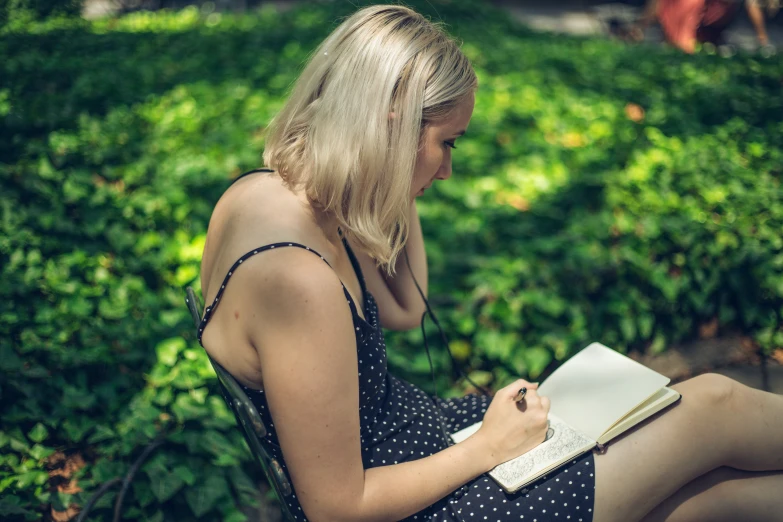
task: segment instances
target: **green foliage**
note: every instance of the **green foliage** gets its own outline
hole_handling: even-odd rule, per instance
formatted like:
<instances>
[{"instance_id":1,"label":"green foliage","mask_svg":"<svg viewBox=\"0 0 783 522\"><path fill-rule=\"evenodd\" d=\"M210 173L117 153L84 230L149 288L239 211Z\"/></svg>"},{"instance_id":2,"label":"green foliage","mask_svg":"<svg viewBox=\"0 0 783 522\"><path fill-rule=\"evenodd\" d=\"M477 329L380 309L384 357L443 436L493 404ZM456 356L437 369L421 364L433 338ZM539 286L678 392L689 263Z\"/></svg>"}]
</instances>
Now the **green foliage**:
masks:
<instances>
[{"instance_id":1,"label":"green foliage","mask_svg":"<svg viewBox=\"0 0 783 522\"><path fill-rule=\"evenodd\" d=\"M8 24L0 32L0 417L0 519L35 520L45 511L83 504L101 483L125 473L151 439L166 440L138 472L126 500L125 520L243 520L237 505L253 504L260 476L222 399L204 352L195 342L181 287L196 280L210 210L233 176L260 165L264 126L276 112L308 53L353 6L339 2L304 6L281 15L270 8L243 15L204 13L192 8L176 13L144 13L93 23L71 18ZM779 58L692 56L646 47L625 47L608 41L536 34L513 25L503 14L479 3L429 0L412 4L435 18L438 9L475 64L481 83L471 129L457 146L453 180L437 184L419 204L431 265L431 297L452 340L454 354L479 384L500 384L520 374L535 379L595 339L621 350L663 350L669 343L694 336L699 325L717 318L721 328L743 329L767 349L782 346L783 283L782 96L783 61ZM426 387L429 371L420 331L389 335L389 357L393 371ZM82 491L65 488L47 472L59 470L62 458L82 457L87 464L69 472ZM443 389L456 394L445 352L433 353ZM110 518L115 489L100 501L93 520Z\"/></svg>"},{"instance_id":2,"label":"green foliage","mask_svg":"<svg viewBox=\"0 0 783 522\"><path fill-rule=\"evenodd\" d=\"M83 0L0 0L0 28L7 25L21 27L32 22L42 20L53 17L70 17L79 15L83 4Z\"/></svg>"}]
</instances>

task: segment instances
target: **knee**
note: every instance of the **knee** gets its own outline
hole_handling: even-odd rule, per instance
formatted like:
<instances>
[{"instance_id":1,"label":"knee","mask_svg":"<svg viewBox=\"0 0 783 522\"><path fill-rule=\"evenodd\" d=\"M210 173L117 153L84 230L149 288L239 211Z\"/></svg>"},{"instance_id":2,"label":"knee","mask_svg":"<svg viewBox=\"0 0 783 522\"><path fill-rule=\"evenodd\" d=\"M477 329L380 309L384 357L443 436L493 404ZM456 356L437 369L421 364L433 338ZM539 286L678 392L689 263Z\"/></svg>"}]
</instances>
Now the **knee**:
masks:
<instances>
[{"instance_id":1,"label":"knee","mask_svg":"<svg viewBox=\"0 0 783 522\"><path fill-rule=\"evenodd\" d=\"M716 406L724 409L733 405L737 395L741 390L742 385L738 382L734 380L719 374L708 373L696 377L692 379L694 387L694 398L705 405L710 406ZM684 401L690 398L684 396Z\"/></svg>"}]
</instances>

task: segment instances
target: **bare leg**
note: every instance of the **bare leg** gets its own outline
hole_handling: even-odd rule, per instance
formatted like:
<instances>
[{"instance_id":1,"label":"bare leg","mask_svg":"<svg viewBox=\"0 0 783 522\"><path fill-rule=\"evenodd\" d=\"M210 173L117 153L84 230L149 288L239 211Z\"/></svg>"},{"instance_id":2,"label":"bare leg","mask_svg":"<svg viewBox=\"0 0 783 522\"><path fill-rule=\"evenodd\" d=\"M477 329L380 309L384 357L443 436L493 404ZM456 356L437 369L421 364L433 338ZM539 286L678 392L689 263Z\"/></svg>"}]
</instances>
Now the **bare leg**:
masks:
<instances>
[{"instance_id":1,"label":"bare leg","mask_svg":"<svg viewBox=\"0 0 783 522\"><path fill-rule=\"evenodd\" d=\"M771 522L783 520L783 472L749 472L726 467L721 467L696 479L682 488L655 508L644 518L642 522L697 522L701 521L720 522L733 522L739 520L746 522Z\"/></svg>"},{"instance_id":2,"label":"bare leg","mask_svg":"<svg viewBox=\"0 0 783 522\"><path fill-rule=\"evenodd\" d=\"M706 374L672 386L683 395L682 402L661 415L649 420L610 445L606 454L596 456L596 493L594 517L597 522L639 520L681 488L695 479L721 466L752 471L782 470L783 464L783 397L753 389L720 375Z\"/></svg>"},{"instance_id":3,"label":"bare leg","mask_svg":"<svg viewBox=\"0 0 783 522\"><path fill-rule=\"evenodd\" d=\"M746 4L746 9L749 17L754 27L760 45L764 46L768 44L768 37L765 25L764 15L758 3L754 1L748 1Z\"/></svg>"}]
</instances>

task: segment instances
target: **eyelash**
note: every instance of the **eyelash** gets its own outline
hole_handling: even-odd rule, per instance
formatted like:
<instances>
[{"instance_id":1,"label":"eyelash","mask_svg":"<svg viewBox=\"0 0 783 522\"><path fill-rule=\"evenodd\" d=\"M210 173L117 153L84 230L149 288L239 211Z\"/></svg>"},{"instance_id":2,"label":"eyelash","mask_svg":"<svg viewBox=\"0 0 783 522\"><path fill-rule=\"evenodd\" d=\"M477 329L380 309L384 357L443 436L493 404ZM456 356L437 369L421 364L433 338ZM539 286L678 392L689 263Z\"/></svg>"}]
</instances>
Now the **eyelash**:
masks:
<instances>
[{"instance_id":1,"label":"eyelash","mask_svg":"<svg viewBox=\"0 0 783 522\"><path fill-rule=\"evenodd\" d=\"M449 142L447 141L443 143L453 149L454 149L458 148L456 146L453 142Z\"/></svg>"}]
</instances>

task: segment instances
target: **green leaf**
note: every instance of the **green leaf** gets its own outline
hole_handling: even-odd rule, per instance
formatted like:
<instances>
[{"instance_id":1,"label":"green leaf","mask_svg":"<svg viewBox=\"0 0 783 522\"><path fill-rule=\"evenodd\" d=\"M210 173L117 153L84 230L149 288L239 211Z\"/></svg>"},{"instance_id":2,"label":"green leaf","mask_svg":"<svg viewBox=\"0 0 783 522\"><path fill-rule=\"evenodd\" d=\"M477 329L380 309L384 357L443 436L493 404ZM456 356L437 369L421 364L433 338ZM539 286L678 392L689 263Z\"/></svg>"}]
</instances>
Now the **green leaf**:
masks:
<instances>
[{"instance_id":1,"label":"green leaf","mask_svg":"<svg viewBox=\"0 0 783 522\"><path fill-rule=\"evenodd\" d=\"M175 473L156 471L157 472L147 473L150 478L150 485L153 493L160 503L166 502L184 486L184 481Z\"/></svg>"},{"instance_id":2,"label":"green leaf","mask_svg":"<svg viewBox=\"0 0 783 522\"><path fill-rule=\"evenodd\" d=\"M73 495L64 493L57 491L50 499L53 509L59 511L66 511L72 502Z\"/></svg>"},{"instance_id":3,"label":"green leaf","mask_svg":"<svg viewBox=\"0 0 783 522\"><path fill-rule=\"evenodd\" d=\"M173 405L172 404L171 410L180 421L198 420L208 416L210 412L208 407L197 403L186 391L178 394Z\"/></svg>"},{"instance_id":4,"label":"green leaf","mask_svg":"<svg viewBox=\"0 0 783 522\"><path fill-rule=\"evenodd\" d=\"M189 468L185 466L178 466L173 469L173 473L182 479L188 486L192 486L195 482L196 478L195 476Z\"/></svg>"},{"instance_id":5,"label":"green leaf","mask_svg":"<svg viewBox=\"0 0 783 522\"><path fill-rule=\"evenodd\" d=\"M645 313L641 313L638 318L639 328L639 332L642 339L648 339L652 333L653 328L654 324L655 318L653 314Z\"/></svg>"},{"instance_id":6,"label":"green leaf","mask_svg":"<svg viewBox=\"0 0 783 522\"><path fill-rule=\"evenodd\" d=\"M156 498L152 491L151 486L149 481L139 480L135 480L132 484L134 500L140 507L145 508L157 499Z\"/></svg>"},{"instance_id":7,"label":"green leaf","mask_svg":"<svg viewBox=\"0 0 783 522\"><path fill-rule=\"evenodd\" d=\"M230 495L228 483L222 475L211 474L201 483L188 489L185 493L186 500L195 516L199 518L212 509L220 498Z\"/></svg>"},{"instance_id":8,"label":"green leaf","mask_svg":"<svg viewBox=\"0 0 783 522\"><path fill-rule=\"evenodd\" d=\"M93 423L91 422L89 417L80 417L76 416L76 417L65 419L62 424L62 427L71 442L80 442L88 431L93 427Z\"/></svg>"},{"instance_id":9,"label":"green leaf","mask_svg":"<svg viewBox=\"0 0 783 522\"><path fill-rule=\"evenodd\" d=\"M634 340L636 336L636 325L633 317L629 315L624 315L620 321L620 325L624 340L629 341L629 342Z\"/></svg>"},{"instance_id":10,"label":"green leaf","mask_svg":"<svg viewBox=\"0 0 783 522\"><path fill-rule=\"evenodd\" d=\"M489 384L492 381L493 375L491 372L479 370L475 370L469 373L470 379L480 386L484 386Z\"/></svg>"},{"instance_id":11,"label":"green leaf","mask_svg":"<svg viewBox=\"0 0 783 522\"><path fill-rule=\"evenodd\" d=\"M248 519L248 517L240 511L236 510L232 510L229 514L223 516L223 522L246 522Z\"/></svg>"},{"instance_id":12,"label":"green leaf","mask_svg":"<svg viewBox=\"0 0 783 522\"><path fill-rule=\"evenodd\" d=\"M208 430L203 433L200 441L203 449L218 457L225 455L236 457L240 456L240 449L225 436L222 434L214 430Z\"/></svg>"},{"instance_id":13,"label":"green leaf","mask_svg":"<svg viewBox=\"0 0 783 522\"><path fill-rule=\"evenodd\" d=\"M0 516L7 517L14 515L20 515L25 516L30 515L34 515L34 512L22 507L22 501L20 497L16 495L3 495L0 499Z\"/></svg>"},{"instance_id":14,"label":"green leaf","mask_svg":"<svg viewBox=\"0 0 783 522\"><path fill-rule=\"evenodd\" d=\"M43 459L53 454L55 450L51 448L45 447L39 444L35 444L30 450L30 454L34 459L39 460Z\"/></svg>"},{"instance_id":15,"label":"green leaf","mask_svg":"<svg viewBox=\"0 0 783 522\"><path fill-rule=\"evenodd\" d=\"M258 487L243 470L241 466L234 466L228 469L228 472L231 484L234 490L238 493L241 505L256 506L258 502Z\"/></svg>"},{"instance_id":16,"label":"green leaf","mask_svg":"<svg viewBox=\"0 0 783 522\"><path fill-rule=\"evenodd\" d=\"M104 425L96 425L95 428L95 432L88 438L88 442L92 444L106 440L112 439L116 437L115 431Z\"/></svg>"},{"instance_id":17,"label":"green leaf","mask_svg":"<svg viewBox=\"0 0 783 522\"><path fill-rule=\"evenodd\" d=\"M666 337L662 334L658 333L660 334L656 334L649 348L649 353L656 355L661 353L665 350L667 345L666 341Z\"/></svg>"},{"instance_id":18,"label":"green leaf","mask_svg":"<svg viewBox=\"0 0 783 522\"><path fill-rule=\"evenodd\" d=\"M46 483L48 479L48 473L44 471L30 471L21 474L16 477L16 488L22 490L23 490L34 484L40 486Z\"/></svg>"},{"instance_id":19,"label":"green leaf","mask_svg":"<svg viewBox=\"0 0 783 522\"><path fill-rule=\"evenodd\" d=\"M552 360L552 354L546 349L539 347L533 347L525 350L524 355L530 372L529 376L533 379L537 378L549 364Z\"/></svg>"},{"instance_id":20,"label":"green leaf","mask_svg":"<svg viewBox=\"0 0 783 522\"><path fill-rule=\"evenodd\" d=\"M233 467L241 465L241 460L235 456L227 453L222 454L218 455L211 461L215 466L222 467Z\"/></svg>"},{"instance_id":21,"label":"green leaf","mask_svg":"<svg viewBox=\"0 0 783 522\"><path fill-rule=\"evenodd\" d=\"M162 406L168 406L172 402L174 397L172 389L168 387L160 389L154 401L157 405Z\"/></svg>"},{"instance_id":22,"label":"green leaf","mask_svg":"<svg viewBox=\"0 0 783 522\"><path fill-rule=\"evenodd\" d=\"M37 423L27 434L28 438L35 442L39 443L46 439L48 435L48 431L42 423Z\"/></svg>"},{"instance_id":23,"label":"green leaf","mask_svg":"<svg viewBox=\"0 0 783 522\"><path fill-rule=\"evenodd\" d=\"M180 337L167 339L159 343L156 347L156 353L160 362L167 366L172 367L176 364L179 352L185 349L187 345L184 339Z\"/></svg>"}]
</instances>

